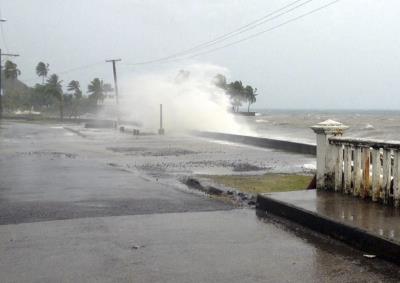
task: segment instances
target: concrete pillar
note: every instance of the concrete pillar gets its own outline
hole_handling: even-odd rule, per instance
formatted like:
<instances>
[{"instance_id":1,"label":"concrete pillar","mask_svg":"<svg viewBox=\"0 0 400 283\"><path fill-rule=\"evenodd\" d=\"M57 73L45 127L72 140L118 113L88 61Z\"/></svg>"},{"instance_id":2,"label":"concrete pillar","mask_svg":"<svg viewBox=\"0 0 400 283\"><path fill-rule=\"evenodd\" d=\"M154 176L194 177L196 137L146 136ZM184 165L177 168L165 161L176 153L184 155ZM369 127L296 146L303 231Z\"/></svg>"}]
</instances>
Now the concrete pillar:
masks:
<instances>
[{"instance_id":1,"label":"concrete pillar","mask_svg":"<svg viewBox=\"0 0 400 283\"><path fill-rule=\"evenodd\" d=\"M317 147L317 175L316 173L317 189L326 188L326 178L331 183L330 186L334 183L334 176L336 160L337 156L332 156L332 154L328 154L328 152L336 152L330 148L328 138L334 136L341 136L348 126L342 124L342 123L331 120L327 120L310 127L316 133ZM327 172L331 172L328 175Z\"/></svg>"}]
</instances>

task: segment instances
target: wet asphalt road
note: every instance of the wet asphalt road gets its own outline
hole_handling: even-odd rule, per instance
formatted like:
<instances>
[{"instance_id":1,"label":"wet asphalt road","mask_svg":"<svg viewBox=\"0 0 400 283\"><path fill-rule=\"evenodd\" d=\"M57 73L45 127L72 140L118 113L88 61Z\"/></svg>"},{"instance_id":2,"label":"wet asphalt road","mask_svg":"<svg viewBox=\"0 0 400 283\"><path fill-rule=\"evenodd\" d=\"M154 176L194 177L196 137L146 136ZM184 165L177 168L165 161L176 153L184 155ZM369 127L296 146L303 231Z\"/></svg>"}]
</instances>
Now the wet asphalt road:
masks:
<instances>
[{"instance_id":1,"label":"wet asphalt road","mask_svg":"<svg viewBox=\"0 0 400 283\"><path fill-rule=\"evenodd\" d=\"M2 121L0 125L0 282L338 282L396 282L400 280L400 272L398 267L378 259L369 260L362 257L362 252L290 224L277 224L273 218L260 219L252 209L237 209L228 204L188 190L175 179L183 175L199 172L222 172L233 170L231 164L239 159L267 170L301 170L301 164L311 162L310 157L216 143L187 137L163 137L151 136L136 138L111 131L84 130L77 126L67 126L80 131L80 135L65 129L65 125L21 123Z\"/></svg>"}]
</instances>

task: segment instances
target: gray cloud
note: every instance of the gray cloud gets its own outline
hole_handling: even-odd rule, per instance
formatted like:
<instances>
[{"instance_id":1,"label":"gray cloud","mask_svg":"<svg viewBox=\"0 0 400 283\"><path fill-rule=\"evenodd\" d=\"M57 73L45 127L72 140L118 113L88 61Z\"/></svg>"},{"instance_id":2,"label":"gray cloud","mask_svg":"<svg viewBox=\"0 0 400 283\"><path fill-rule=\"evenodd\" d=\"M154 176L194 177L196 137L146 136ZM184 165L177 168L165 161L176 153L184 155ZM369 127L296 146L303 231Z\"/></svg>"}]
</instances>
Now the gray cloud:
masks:
<instances>
[{"instance_id":1,"label":"gray cloud","mask_svg":"<svg viewBox=\"0 0 400 283\"><path fill-rule=\"evenodd\" d=\"M249 41L209 54L196 58L200 62L211 63L223 66L230 70L231 79L240 79L259 88L261 94L255 107L284 108L361 108L398 109L400 105L400 53L399 22L400 2L393 0L344 0L318 13ZM217 1L205 0L132 1L124 0L18 0L8 1L2 0L1 4L2 14L8 21L4 26L8 50L22 54L16 61L23 72L22 79L32 84L40 80L35 78L34 68L39 60L50 63L51 70L57 72L96 62L100 62L110 57L120 57L127 63L162 57L208 40L234 29L290 2L281 0L266 1L222 0ZM111 65L104 63L94 67L60 75L65 82L77 78L85 86L90 79L97 76L111 83L112 79ZM119 65L120 77L171 67L179 68L189 62L133 67ZM329 0L316 0L292 15L297 15L329 2ZM256 30L261 30L274 25L270 23Z\"/></svg>"}]
</instances>

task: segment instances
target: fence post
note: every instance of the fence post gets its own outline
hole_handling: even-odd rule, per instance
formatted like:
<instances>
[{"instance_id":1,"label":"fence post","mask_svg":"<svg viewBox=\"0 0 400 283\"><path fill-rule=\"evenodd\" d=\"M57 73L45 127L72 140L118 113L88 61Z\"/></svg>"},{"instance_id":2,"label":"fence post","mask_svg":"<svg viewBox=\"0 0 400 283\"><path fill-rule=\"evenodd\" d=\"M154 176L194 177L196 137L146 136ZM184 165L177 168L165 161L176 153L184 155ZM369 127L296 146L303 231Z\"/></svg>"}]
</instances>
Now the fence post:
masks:
<instances>
[{"instance_id":1,"label":"fence post","mask_svg":"<svg viewBox=\"0 0 400 283\"><path fill-rule=\"evenodd\" d=\"M342 124L342 123L331 120L327 120L310 127L316 133L317 147L317 170L316 177L317 189L334 189L335 169L336 161L337 157L332 155L337 151L331 148L328 138L334 136L341 136L348 126Z\"/></svg>"},{"instance_id":2,"label":"fence post","mask_svg":"<svg viewBox=\"0 0 400 283\"><path fill-rule=\"evenodd\" d=\"M382 187L381 196L380 196L383 200L384 204L388 204L389 199L391 194L390 189L391 189L392 165L392 153L391 149L385 149L384 147L383 152L383 172L382 177L383 175L382 183Z\"/></svg>"},{"instance_id":3,"label":"fence post","mask_svg":"<svg viewBox=\"0 0 400 283\"><path fill-rule=\"evenodd\" d=\"M360 195L362 178L362 154L361 147L357 146L356 146L354 150L353 171L353 194L354 196L358 196Z\"/></svg>"},{"instance_id":4,"label":"fence post","mask_svg":"<svg viewBox=\"0 0 400 283\"><path fill-rule=\"evenodd\" d=\"M350 145L345 145L344 148L344 173L344 193L348 194L351 193L351 187L352 167L352 149Z\"/></svg>"},{"instance_id":5,"label":"fence post","mask_svg":"<svg viewBox=\"0 0 400 283\"><path fill-rule=\"evenodd\" d=\"M370 176L370 166L371 162L370 153L370 148L368 147L363 147L362 150L362 173L361 192L360 194L361 198L366 198L370 196L371 185Z\"/></svg>"},{"instance_id":6,"label":"fence post","mask_svg":"<svg viewBox=\"0 0 400 283\"><path fill-rule=\"evenodd\" d=\"M393 190L394 206L399 208L400 202L400 160L399 156L400 154L398 149L394 150L394 159L393 178Z\"/></svg>"},{"instance_id":7,"label":"fence post","mask_svg":"<svg viewBox=\"0 0 400 283\"><path fill-rule=\"evenodd\" d=\"M343 172L343 146L341 145L336 145L336 153L335 176L335 183L334 187L335 191L342 191L343 189L343 182L342 178Z\"/></svg>"}]
</instances>

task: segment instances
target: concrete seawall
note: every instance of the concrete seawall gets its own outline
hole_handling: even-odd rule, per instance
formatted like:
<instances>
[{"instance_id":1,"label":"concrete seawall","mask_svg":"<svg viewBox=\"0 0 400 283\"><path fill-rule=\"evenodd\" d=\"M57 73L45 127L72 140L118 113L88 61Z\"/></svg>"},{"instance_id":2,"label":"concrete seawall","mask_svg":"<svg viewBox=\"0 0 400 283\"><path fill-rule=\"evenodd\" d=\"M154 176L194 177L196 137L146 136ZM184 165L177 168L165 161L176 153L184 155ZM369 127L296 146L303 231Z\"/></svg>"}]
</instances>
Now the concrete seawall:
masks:
<instances>
[{"instance_id":1,"label":"concrete seawall","mask_svg":"<svg viewBox=\"0 0 400 283\"><path fill-rule=\"evenodd\" d=\"M266 148L271 148L283 150L292 152L305 154L316 155L316 146L314 145L280 140L250 136L231 134L215 132L199 131L194 131L191 133L197 136L227 141L249 145Z\"/></svg>"}]
</instances>

